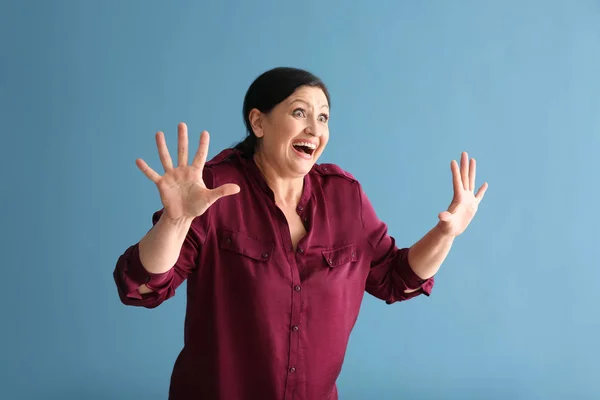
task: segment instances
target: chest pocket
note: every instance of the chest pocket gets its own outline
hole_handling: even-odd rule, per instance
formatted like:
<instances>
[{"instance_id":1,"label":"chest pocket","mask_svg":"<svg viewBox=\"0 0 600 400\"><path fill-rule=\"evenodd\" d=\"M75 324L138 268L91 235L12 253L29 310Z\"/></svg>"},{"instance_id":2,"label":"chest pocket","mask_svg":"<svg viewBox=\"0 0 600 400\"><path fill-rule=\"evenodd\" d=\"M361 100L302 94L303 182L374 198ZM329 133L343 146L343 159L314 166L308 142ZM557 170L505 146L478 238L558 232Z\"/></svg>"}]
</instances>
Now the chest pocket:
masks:
<instances>
[{"instance_id":1,"label":"chest pocket","mask_svg":"<svg viewBox=\"0 0 600 400\"><path fill-rule=\"evenodd\" d=\"M267 262L272 258L275 244L262 242L243 233L227 229L222 229L218 231L218 243L220 249L240 255L256 261Z\"/></svg>"},{"instance_id":2,"label":"chest pocket","mask_svg":"<svg viewBox=\"0 0 600 400\"><path fill-rule=\"evenodd\" d=\"M359 259L356 246L355 244L350 244L330 249L321 251L324 260L327 265L332 268L337 267L344 265L350 265L356 263Z\"/></svg>"}]
</instances>

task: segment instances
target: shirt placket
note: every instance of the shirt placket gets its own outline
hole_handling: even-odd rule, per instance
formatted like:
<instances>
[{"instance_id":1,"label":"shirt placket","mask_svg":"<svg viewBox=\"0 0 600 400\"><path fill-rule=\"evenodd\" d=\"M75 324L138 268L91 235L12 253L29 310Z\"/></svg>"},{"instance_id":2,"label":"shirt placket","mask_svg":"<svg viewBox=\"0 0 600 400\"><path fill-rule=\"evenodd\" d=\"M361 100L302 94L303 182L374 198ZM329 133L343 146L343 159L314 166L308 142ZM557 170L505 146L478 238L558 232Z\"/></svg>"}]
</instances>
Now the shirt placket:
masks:
<instances>
[{"instance_id":1,"label":"shirt placket","mask_svg":"<svg viewBox=\"0 0 600 400\"><path fill-rule=\"evenodd\" d=\"M292 290L291 315L289 333L290 352L285 392L285 400L292 400L298 381L299 375L306 373L301 369L305 366L299 365L300 358L300 336L303 326L302 322L303 296L303 288L298 267L297 256L302 256L305 252L304 243L304 239L300 240L295 253L293 249L289 228L285 216L281 212L282 222L280 225L285 241L284 246L287 260L289 264L292 281L291 292ZM297 208L297 212L305 224L307 220L304 205L299 204Z\"/></svg>"}]
</instances>

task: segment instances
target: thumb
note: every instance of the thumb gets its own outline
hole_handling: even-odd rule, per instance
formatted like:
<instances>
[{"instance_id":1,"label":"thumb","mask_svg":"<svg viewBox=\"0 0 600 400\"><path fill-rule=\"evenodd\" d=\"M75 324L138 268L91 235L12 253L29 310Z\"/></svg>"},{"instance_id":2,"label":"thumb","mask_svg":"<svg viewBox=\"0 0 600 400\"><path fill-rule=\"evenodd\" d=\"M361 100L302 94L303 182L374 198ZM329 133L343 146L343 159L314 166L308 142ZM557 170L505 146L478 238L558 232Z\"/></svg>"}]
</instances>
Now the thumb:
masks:
<instances>
[{"instance_id":1,"label":"thumb","mask_svg":"<svg viewBox=\"0 0 600 400\"><path fill-rule=\"evenodd\" d=\"M438 214L438 217L440 221L447 222L451 220L453 216L453 214L447 211L444 211Z\"/></svg>"},{"instance_id":2,"label":"thumb","mask_svg":"<svg viewBox=\"0 0 600 400\"><path fill-rule=\"evenodd\" d=\"M213 189L209 191L210 197L210 202L211 204L223 197L233 195L239 193L240 189L239 185L233 184L225 184Z\"/></svg>"}]
</instances>

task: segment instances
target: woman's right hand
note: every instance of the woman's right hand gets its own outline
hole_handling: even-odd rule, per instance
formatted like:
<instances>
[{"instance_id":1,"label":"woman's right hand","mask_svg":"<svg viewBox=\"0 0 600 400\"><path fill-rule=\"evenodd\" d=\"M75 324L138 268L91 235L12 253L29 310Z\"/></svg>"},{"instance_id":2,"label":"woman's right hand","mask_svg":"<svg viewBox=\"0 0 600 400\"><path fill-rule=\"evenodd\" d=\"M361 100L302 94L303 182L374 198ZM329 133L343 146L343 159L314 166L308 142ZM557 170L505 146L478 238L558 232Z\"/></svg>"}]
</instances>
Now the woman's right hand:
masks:
<instances>
[{"instance_id":1,"label":"woman's right hand","mask_svg":"<svg viewBox=\"0 0 600 400\"><path fill-rule=\"evenodd\" d=\"M159 156L165 172L162 176L149 167L147 163L141 159L136 159L136 165L146 176L156 184L164 208L163 215L173 221L179 221L190 220L201 215L220 198L238 193L241 188L235 184L225 184L213 189L207 188L202 179L203 170L208 151L209 135L205 130L201 133L199 146L191 165L188 165L188 137L187 126L181 122L178 126L178 166L174 167L162 132L156 133L156 140Z\"/></svg>"}]
</instances>

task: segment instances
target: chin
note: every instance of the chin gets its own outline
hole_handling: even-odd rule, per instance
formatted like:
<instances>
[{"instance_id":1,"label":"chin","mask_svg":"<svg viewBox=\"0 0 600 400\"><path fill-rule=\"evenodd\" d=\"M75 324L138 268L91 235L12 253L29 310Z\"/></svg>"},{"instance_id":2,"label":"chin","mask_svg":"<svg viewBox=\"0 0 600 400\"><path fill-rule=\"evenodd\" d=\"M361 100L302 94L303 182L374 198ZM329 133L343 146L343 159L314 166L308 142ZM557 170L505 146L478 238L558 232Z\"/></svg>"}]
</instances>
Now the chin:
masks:
<instances>
[{"instance_id":1,"label":"chin","mask_svg":"<svg viewBox=\"0 0 600 400\"><path fill-rule=\"evenodd\" d=\"M300 165L297 164L299 163L293 163L290 167L290 171L291 171L293 175L300 176L304 176L308 174L311 170L314 164L314 162L310 162L310 163L307 162Z\"/></svg>"},{"instance_id":2,"label":"chin","mask_svg":"<svg viewBox=\"0 0 600 400\"><path fill-rule=\"evenodd\" d=\"M291 163L292 170L298 174L304 175L308 174L316 163L319 155L315 154L309 159L301 159L294 155L293 159Z\"/></svg>"}]
</instances>

